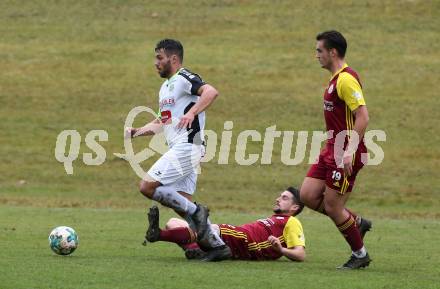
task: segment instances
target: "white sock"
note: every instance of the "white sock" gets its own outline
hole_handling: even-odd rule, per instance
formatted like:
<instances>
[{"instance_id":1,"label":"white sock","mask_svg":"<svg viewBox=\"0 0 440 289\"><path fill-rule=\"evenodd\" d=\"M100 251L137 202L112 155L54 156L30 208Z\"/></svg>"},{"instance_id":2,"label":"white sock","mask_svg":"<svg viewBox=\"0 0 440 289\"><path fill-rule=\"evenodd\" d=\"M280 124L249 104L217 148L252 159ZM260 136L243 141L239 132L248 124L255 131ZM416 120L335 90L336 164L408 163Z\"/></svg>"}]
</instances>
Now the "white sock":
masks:
<instances>
[{"instance_id":1,"label":"white sock","mask_svg":"<svg viewBox=\"0 0 440 289\"><path fill-rule=\"evenodd\" d=\"M224 242L221 238L217 232L212 229L210 220L208 218L207 222L209 230L209 232L208 234L210 235L209 242L211 246L215 248L226 244Z\"/></svg>"},{"instance_id":2,"label":"white sock","mask_svg":"<svg viewBox=\"0 0 440 289\"><path fill-rule=\"evenodd\" d=\"M362 258L366 256L367 252L365 247L364 246L359 250L351 253L356 257L359 258Z\"/></svg>"},{"instance_id":3,"label":"white sock","mask_svg":"<svg viewBox=\"0 0 440 289\"><path fill-rule=\"evenodd\" d=\"M163 205L173 209L179 212L185 213L191 215L195 212L197 208L195 204L190 201L177 192L173 187L164 185L165 186L159 186L155 191L152 198L153 200L157 201Z\"/></svg>"}]
</instances>

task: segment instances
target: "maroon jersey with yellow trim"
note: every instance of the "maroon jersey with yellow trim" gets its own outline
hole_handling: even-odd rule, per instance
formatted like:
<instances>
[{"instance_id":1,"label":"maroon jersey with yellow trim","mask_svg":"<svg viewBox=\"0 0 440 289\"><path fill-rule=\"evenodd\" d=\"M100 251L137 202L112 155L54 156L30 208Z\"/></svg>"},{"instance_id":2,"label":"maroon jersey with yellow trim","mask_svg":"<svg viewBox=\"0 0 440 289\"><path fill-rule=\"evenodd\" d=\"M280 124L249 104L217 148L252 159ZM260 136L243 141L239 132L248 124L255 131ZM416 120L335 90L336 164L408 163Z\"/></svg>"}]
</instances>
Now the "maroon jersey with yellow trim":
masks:
<instances>
[{"instance_id":1,"label":"maroon jersey with yellow trim","mask_svg":"<svg viewBox=\"0 0 440 289\"><path fill-rule=\"evenodd\" d=\"M362 94L361 85L358 74L351 68L345 65L342 69L332 77L324 93L324 116L329 137L326 144L334 147L337 135L341 132L353 130L355 119L352 111L361 105L366 105ZM357 153L366 152L366 148L362 137L359 142ZM340 139L344 141L339 148L342 152L345 148L349 136L349 132L345 137Z\"/></svg>"},{"instance_id":2,"label":"maroon jersey with yellow trim","mask_svg":"<svg viewBox=\"0 0 440 289\"><path fill-rule=\"evenodd\" d=\"M273 249L271 245L268 241L269 236L274 236L279 238L283 247L290 248L297 246L305 246L305 241L302 226L298 219L292 216L276 214L264 219L260 219L252 223L245 224L241 226L235 226L227 224L220 224L220 229L221 237L231 249L234 258L238 259L257 260L267 260L280 258L283 255Z\"/></svg>"}]
</instances>

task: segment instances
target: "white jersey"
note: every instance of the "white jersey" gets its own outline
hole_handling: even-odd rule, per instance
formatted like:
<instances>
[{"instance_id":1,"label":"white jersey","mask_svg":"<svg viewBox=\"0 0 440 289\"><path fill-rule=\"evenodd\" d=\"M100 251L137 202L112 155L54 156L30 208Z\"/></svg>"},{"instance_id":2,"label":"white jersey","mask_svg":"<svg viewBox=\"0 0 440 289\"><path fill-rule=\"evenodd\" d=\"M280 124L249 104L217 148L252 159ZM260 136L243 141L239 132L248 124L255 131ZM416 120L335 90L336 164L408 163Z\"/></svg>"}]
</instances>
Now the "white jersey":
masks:
<instances>
[{"instance_id":1,"label":"white jersey","mask_svg":"<svg viewBox=\"0 0 440 289\"><path fill-rule=\"evenodd\" d=\"M182 67L179 71L170 78L164 81L159 92L159 115L161 120L164 125L164 134L169 147L179 143L188 143L201 144L204 138L205 116L205 111L196 115L190 129L188 128L178 129L177 126L182 116L189 111L192 106L198 101L199 97L197 93L200 87L206 83L196 74Z\"/></svg>"}]
</instances>

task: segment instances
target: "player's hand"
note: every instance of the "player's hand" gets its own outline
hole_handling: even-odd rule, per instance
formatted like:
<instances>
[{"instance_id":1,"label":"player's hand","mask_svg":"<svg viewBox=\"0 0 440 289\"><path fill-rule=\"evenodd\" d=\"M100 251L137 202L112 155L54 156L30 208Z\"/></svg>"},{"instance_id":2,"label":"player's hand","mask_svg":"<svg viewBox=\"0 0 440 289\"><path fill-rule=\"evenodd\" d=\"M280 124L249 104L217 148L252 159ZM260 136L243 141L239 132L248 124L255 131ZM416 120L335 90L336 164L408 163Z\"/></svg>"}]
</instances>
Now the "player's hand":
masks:
<instances>
[{"instance_id":1,"label":"player's hand","mask_svg":"<svg viewBox=\"0 0 440 289\"><path fill-rule=\"evenodd\" d=\"M268 240L269 242L276 251L281 252L283 247L282 248L281 241L276 237L271 235L271 236L268 237Z\"/></svg>"},{"instance_id":2,"label":"player's hand","mask_svg":"<svg viewBox=\"0 0 440 289\"><path fill-rule=\"evenodd\" d=\"M194 113L190 112L187 112L186 114L181 117L180 121L177 126L179 129L182 128L191 128L192 123L195 117Z\"/></svg>"},{"instance_id":3,"label":"player's hand","mask_svg":"<svg viewBox=\"0 0 440 289\"><path fill-rule=\"evenodd\" d=\"M129 139L134 137L134 135L137 131L137 129L132 127L126 127L124 133L124 139Z\"/></svg>"},{"instance_id":4,"label":"player's hand","mask_svg":"<svg viewBox=\"0 0 440 289\"><path fill-rule=\"evenodd\" d=\"M345 153L344 154L343 158L344 174L347 176L351 176L351 175L353 171L352 160L353 162L353 154Z\"/></svg>"}]
</instances>

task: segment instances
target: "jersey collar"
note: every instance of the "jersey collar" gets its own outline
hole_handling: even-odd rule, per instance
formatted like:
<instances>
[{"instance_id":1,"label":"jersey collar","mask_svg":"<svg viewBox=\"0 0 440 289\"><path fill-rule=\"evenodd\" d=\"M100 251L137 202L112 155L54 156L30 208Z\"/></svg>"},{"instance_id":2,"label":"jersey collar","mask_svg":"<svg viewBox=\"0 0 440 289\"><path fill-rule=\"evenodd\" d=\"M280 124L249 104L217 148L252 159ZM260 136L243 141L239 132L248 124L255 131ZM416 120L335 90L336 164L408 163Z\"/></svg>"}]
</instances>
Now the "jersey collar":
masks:
<instances>
[{"instance_id":1,"label":"jersey collar","mask_svg":"<svg viewBox=\"0 0 440 289\"><path fill-rule=\"evenodd\" d=\"M177 70L175 74L171 76L168 80L168 83L170 81L178 75L184 68L182 67L178 70Z\"/></svg>"},{"instance_id":2,"label":"jersey collar","mask_svg":"<svg viewBox=\"0 0 440 289\"><path fill-rule=\"evenodd\" d=\"M332 79L337 75L340 73L341 73L341 71L347 67L348 67L347 63L344 63L344 64L341 69L337 71L334 75L332 75L331 79Z\"/></svg>"}]
</instances>

